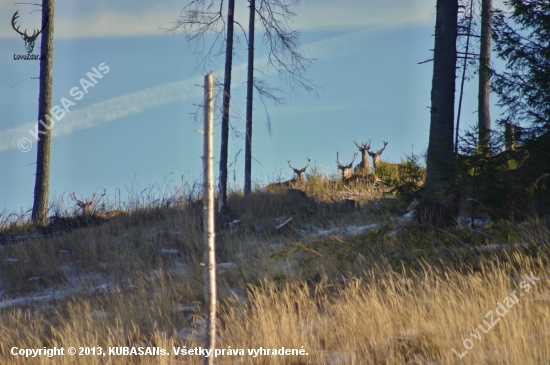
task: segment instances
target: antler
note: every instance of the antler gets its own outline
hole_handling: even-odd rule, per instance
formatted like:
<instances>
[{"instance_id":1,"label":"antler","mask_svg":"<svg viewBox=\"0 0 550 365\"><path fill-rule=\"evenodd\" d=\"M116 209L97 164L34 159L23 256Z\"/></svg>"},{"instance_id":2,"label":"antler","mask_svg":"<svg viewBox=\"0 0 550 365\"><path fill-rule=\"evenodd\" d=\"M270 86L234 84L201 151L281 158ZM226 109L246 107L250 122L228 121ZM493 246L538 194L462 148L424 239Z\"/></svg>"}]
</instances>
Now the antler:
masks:
<instances>
[{"instance_id":1,"label":"antler","mask_svg":"<svg viewBox=\"0 0 550 365\"><path fill-rule=\"evenodd\" d=\"M346 168L350 169L357 155L357 152L354 153L352 161L347 165L342 165L339 161L339 152L336 152L337 155L336 162L338 166L338 168L342 169Z\"/></svg>"},{"instance_id":2,"label":"antler","mask_svg":"<svg viewBox=\"0 0 550 365\"><path fill-rule=\"evenodd\" d=\"M294 170L298 170L297 169L291 166L291 160L287 160L289 167Z\"/></svg>"},{"instance_id":3,"label":"antler","mask_svg":"<svg viewBox=\"0 0 550 365\"><path fill-rule=\"evenodd\" d=\"M305 171L309 165L311 160L311 158L307 158L308 162L308 163L304 168L300 169L295 168L292 166L291 165L291 160L287 160L289 167L293 169L295 173L304 172L306 172Z\"/></svg>"},{"instance_id":4,"label":"antler","mask_svg":"<svg viewBox=\"0 0 550 365\"><path fill-rule=\"evenodd\" d=\"M72 194L71 193L71 197L75 202L79 203L82 203L82 201L77 198L74 190Z\"/></svg>"},{"instance_id":5,"label":"antler","mask_svg":"<svg viewBox=\"0 0 550 365\"><path fill-rule=\"evenodd\" d=\"M383 141L384 145L382 149L379 150L375 153L369 151L369 155L372 156L379 156L383 152L386 147L388 143L388 141Z\"/></svg>"},{"instance_id":6,"label":"antler","mask_svg":"<svg viewBox=\"0 0 550 365\"><path fill-rule=\"evenodd\" d=\"M359 150L363 152L363 150L368 151L370 149L371 141L370 139L368 143L368 144L364 142L360 145L355 141L354 142L356 146L357 146Z\"/></svg>"},{"instance_id":7,"label":"antler","mask_svg":"<svg viewBox=\"0 0 550 365\"><path fill-rule=\"evenodd\" d=\"M94 192L92 198L86 201L85 203L81 200L76 197L75 191L72 192L71 196L77 203L84 204L88 204L94 201L95 198L97 194L97 191Z\"/></svg>"},{"instance_id":8,"label":"antler","mask_svg":"<svg viewBox=\"0 0 550 365\"><path fill-rule=\"evenodd\" d=\"M42 29L38 30L37 29L33 31L33 35L31 36L27 35L26 29L24 33L23 33L19 31L20 26L16 28L16 19L19 18L18 11L16 11L12 18L12 26L14 30L26 39L34 41L40 34L45 28L49 21L49 17L46 17L46 22L42 25Z\"/></svg>"},{"instance_id":9,"label":"antler","mask_svg":"<svg viewBox=\"0 0 550 365\"><path fill-rule=\"evenodd\" d=\"M25 33L23 33L19 31L19 27L16 28L15 23L17 18L19 18L18 11L16 11L12 18L12 26L15 31L21 35L24 36L28 37L25 30Z\"/></svg>"}]
</instances>

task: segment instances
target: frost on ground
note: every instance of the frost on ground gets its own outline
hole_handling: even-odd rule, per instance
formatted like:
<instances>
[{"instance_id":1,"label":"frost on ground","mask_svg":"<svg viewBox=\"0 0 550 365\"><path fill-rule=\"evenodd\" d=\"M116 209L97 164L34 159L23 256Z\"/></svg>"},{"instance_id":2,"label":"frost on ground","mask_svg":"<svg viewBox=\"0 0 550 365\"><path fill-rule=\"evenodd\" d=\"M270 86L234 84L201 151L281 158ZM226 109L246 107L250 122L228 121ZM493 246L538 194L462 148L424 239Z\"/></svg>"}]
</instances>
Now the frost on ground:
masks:
<instances>
[{"instance_id":1,"label":"frost on ground","mask_svg":"<svg viewBox=\"0 0 550 365\"><path fill-rule=\"evenodd\" d=\"M316 236L350 236L363 234L371 230L379 227L379 224L371 224L363 226L357 226L337 227L329 229L318 229L315 233Z\"/></svg>"},{"instance_id":2,"label":"frost on ground","mask_svg":"<svg viewBox=\"0 0 550 365\"><path fill-rule=\"evenodd\" d=\"M83 273L75 267L74 262L58 267L68 280L65 284L58 284L49 288L45 288L37 292L11 298L6 298L6 294L0 291L0 309L12 307L33 305L46 306L55 301L62 300L75 295L121 293L137 289L137 285L130 283L122 286L118 284L115 276L96 273ZM379 227L378 223L361 226L336 227L328 229L317 228L307 234L305 230L295 230L314 238L329 236L351 236L363 234ZM180 252L176 249L162 249L161 253L172 258L175 265L166 271L173 277L184 278L188 274L189 270L184 263L180 261ZM239 266L232 262L217 263L217 273L222 275L232 270L238 270ZM15 265L19 263L19 258L7 258L3 265ZM288 265L293 261L288 259L283 263L275 265L291 269L295 265ZM267 249L271 251L284 245L276 243L266 245ZM152 270L153 277L160 277L161 273L156 270ZM34 279L42 279L38 277Z\"/></svg>"}]
</instances>

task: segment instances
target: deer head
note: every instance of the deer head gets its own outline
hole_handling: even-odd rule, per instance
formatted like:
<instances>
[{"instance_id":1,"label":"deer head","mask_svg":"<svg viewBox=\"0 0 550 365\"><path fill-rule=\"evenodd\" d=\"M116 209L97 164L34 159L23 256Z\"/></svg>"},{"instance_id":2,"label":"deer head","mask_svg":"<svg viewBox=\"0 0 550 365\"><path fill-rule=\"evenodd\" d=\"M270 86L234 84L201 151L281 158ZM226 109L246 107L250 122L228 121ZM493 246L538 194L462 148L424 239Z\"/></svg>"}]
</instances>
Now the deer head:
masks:
<instances>
[{"instance_id":1,"label":"deer head","mask_svg":"<svg viewBox=\"0 0 550 365\"><path fill-rule=\"evenodd\" d=\"M23 33L19 30L20 26L16 27L16 19L19 18L18 11L16 11L12 18L12 26L15 31L20 34L22 38L25 42L25 46L28 54L32 52L34 48L34 44L37 38L40 34L45 28L49 21L49 17L46 17L46 22L43 24L42 29L38 30L34 30L32 35L30 37L27 33L27 30Z\"/></svg>"},{"instance_id":2,"label":"deer head","mask_svg":"<svg viewBox=\"0 0 550 365\"><path fill-rule=\"evenodd\" d=\"M342 175L343 181L351 175L351 170L350 172L353 163L357 155L357 152L354 153L352 161L347 165L342 165L339 161L339 152L335 152L337 156L336 161L338 168L342 170Z\"/></svg>"},{"instance_id":3,"label":"deer head","mask_svg":"<svg viewBox=\"0 0 550 365\"><path fill-rule=\"evenodd\" d=\"M358 141L354 141L355 144L360 152L364 155L366 155L366 154L370 149L371 144L371 140L370 139L368 143L362 142L360 146L357 142Z\"/></svg>"},{"instance_id":4,"label":"deer head","mask_svg":"<svg viewBox=\"0 0 550 365\"><path fill-rule=\"evenodd\" d=\"M360 152L361 152L362 156L362 160L360 164L355 167L354 172L358 174L360 173L367 174L370 172L370 164L368 160L367 154L370 150L371 141L370 139L368 143L362 142L360 146L355 140L354 142Z\"/></svg>"},{"instance_id":5,"label":"deer head","mask_svg":"<svg viewBox=\"0 0 550 365\"><path fill-rule=\"evenodd\" d=\"M291 166L291 160L287 160L289 167L293 170L296 175L294 180L299 181L304 181L303 176L306 170L310 163L311 159L312 158L307 158L308 162L308 164L304 167L302 169L298 169Z\"/></svg>"},{"instance_id":6,"label":"deer head","mask_svg":"<svg viewBox=\"0 0 550 365\"><path fill-rule=\"evenodd\" d=\"M373 159L373 166L376 171L376 166L380 161L380 156L386 147L388 143L388 141L383 141L384 145L382 149L381 149L376 152L369 151L368 153Z\"/></svg>"},{"instance_id":7,"label":"deer head","mask_svg":"<svg viewBox=\"0 0 550 365\"><path fill-rule=\"evenodd\" d=\"M76 197L75 192L73 192L71 196L72 198L82 210L83 215L94 214L93 209L94 208L90 209L94 203L94 200L97 194L97 191L95 191L91 199L84 202Z\"/></svg>"}]
</instances>

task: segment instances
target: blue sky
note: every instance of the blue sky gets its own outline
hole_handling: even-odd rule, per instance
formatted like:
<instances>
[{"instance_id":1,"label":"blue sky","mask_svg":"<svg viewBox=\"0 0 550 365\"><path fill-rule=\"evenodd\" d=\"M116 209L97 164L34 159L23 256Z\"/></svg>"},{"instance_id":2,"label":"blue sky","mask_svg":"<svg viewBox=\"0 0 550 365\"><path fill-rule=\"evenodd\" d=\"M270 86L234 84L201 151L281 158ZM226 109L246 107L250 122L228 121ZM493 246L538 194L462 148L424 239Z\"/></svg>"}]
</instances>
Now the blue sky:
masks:
<instances>
[{"instance_id":1,"label":"blue sky","mask_svg":"<svg viewBox=\"0 0 550 365\"><path fill-rule=\"evenodd\" d=\"M141 188L171 180L177 185L182 176L191 181L200 178L201 167L202 137L194 131L203 127L191 116L202 96L200 85L207 70L223 76L223 57L217 60L206 70L195 72L196 59L182 34L167 34L159 28L169 28L180 12L184 1L131 1L98 1L90 2L56 0L55 20L53 104L61 106L62 97L74 102L69 111L53 128L50 197L74 191L83 197L103 188L111 198L118 187L124 196L126 189L137 183ZM384 140L390 141L381 159L398 162L405 153L421 153L427 148L432 64L416 64L430 57L435 23L435 1L419 0L351 0L343 2L316 0L301 3L292 27L302 31L301 41L306 56L318 59L305 75L320 88L317 93L286 93L287 103L268 106L274 132L268 135L265 112L257 97L255 102L253 146L253 180L265 184L275 176L292 177L285 160L292 159L294 166L302 167L311 156L312 163L330 173L336 171L335 154L339 150L342 162L349 162L356 149L352 140L372 140L372 149L380 149ZM29 132L36 125L38 90L38 80L19 81L39 75L39 61L13 60L13 55L26 54L23 41L10 25L13 14L19 9L21 29L34 29L40 25L40 12L33 12L37 7L0 0L0 164L3 172L0 178L0 210L17 211L31 208L34 185L36 142ZM232 90L231 123L237 131L244 131L246 63L246 48L242 36L234 63ZM241 183L244 172L244 139L232 136L229 146L229 160L237 162L230 167L231 183ZM476 124L477 83L471 82L466 89L461 126ZM74 87L82 88L80 80L103 63L110 69L79 101L69 91ZM237 0L236 18L246 28L248 14L245 1ZM266 54L259 35L256 44L257 64L260 68ZM265 68L265 80L276 86L285 86L275 73ZM17 142L26 137L34 144L28 152L20 152ZM214 138L219 146L219 124ZM492 118L496 119L499 110L492 108ZM40 37L33 51L38 54Z\"/></svg>"}]
</instances>

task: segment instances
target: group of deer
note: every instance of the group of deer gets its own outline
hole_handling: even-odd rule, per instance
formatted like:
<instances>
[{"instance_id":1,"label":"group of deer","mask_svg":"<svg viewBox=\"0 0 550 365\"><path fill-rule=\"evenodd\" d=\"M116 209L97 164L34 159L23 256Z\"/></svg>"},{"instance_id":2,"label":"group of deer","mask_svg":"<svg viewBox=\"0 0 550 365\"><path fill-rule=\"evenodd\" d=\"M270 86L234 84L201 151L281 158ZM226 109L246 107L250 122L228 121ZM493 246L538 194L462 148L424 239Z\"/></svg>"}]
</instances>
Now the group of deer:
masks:
<instances>
[{"instance_id":1,"label":"group of deer","mask_svg":"<svg viewBox=\"0 0 550 365\"><path fill-rule=\"evenodd\" d=\"M366 183L374 185L378 184L382 181L376 177L376 168L380 161L380 156L389 142L384 141L384 146L376 152L370 150L371 143L370 139L368 143L363 142L359 145L355 140L354 142L360 152L361 152L362 158L361 162L353 169L354 173L351 173L351 169L354 161L357 156L357 152L354 153L352 161L348 165L342 164L339 160L339 153L337 152L336 162L338 167L342 172L342 178L343 182L350 186L355 186ZM371 156L373 160L373 173L370 172L371 168L369 163L368 156Z\"/></svg>"},{"instance_id":2,"label":"group of deer","mask_svg":"<svg viewBox=\"0 0 550 365\"><path fill-rule=\"evenodd\" d=\"M342 170L342 181L349 186L355 186L366 183L374 185L380 184L381 180L376 177L376 167L380 162L380 156L389 142L384 141L384 146L376 152L370 151L371 142L370 139L368 143L363 142L359 145L356 141L353 141L362 155L362 160L351 173L351 169L354 161L357 156L357 152L354 153L352 161L346 165L342 164L339 160L339 153L335 152L337 156L336 161L338 169ZM293 179L282 182L269 184L267 187L268 190L275 188L288 187L304 182L304 175L306 170L310 163L311 158L307 158L308 164L299 170L291 165L291 160L287 160L289 167L294 170L295 175ZM371 168L369 163L368 156L371 156L373 160L373 173L370 172Z\"/></svg>"}]
</instances>

